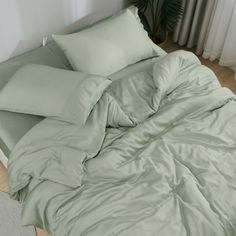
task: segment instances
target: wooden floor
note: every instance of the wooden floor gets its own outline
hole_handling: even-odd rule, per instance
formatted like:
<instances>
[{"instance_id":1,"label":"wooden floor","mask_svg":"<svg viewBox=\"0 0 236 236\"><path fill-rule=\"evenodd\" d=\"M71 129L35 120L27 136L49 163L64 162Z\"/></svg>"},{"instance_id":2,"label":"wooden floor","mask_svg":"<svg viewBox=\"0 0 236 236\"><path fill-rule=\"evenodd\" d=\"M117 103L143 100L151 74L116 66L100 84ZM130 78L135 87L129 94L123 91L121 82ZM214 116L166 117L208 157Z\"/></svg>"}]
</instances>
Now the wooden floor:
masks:
<instances>
[{"instance_id":1,"label":"wooden floor","mask_svg":"<svg viewBox=\"0 0 236 236\"><path fill-rule=\"evenodd\" d=\"M217 61L211 62L200 57L199 57L202 63L203 64L207 66L213 70L217 76L222 86L230 88L236 95L236 81L234 78L234 72L228 68L226 67L219 66ZM0 161L0 191L8 192L7 177L7 172L4 166L3 166ZM184 47L181 47L177 45L170 42L169 42L165 45L164 49L168 52L174 51L175 50L182 49L189 50ZM37 229L37 235L40 236L48 236L44 231L40 230Z\"/></svg>"}]
</instances>

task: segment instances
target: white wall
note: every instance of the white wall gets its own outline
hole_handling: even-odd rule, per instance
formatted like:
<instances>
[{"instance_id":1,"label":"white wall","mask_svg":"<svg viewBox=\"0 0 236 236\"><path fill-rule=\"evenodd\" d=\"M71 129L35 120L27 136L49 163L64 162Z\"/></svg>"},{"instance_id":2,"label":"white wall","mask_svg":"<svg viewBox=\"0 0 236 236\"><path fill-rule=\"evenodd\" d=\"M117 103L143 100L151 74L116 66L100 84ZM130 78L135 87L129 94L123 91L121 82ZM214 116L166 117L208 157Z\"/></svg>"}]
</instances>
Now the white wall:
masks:
<instances>
[{"instance_id":1,"label":"white wall","mask_svg":"<svg viewBox=\"0 0 236 236\"><path fill-rule=\"evenodd\" d=\"M9 58L23 53L24 52L37 47L41 45L43 36L47 36L50 37L51 34L72 32L116 12L125 6L126 0L0 0L0 62L9 59Z\"/></svg>"}]
</instances>

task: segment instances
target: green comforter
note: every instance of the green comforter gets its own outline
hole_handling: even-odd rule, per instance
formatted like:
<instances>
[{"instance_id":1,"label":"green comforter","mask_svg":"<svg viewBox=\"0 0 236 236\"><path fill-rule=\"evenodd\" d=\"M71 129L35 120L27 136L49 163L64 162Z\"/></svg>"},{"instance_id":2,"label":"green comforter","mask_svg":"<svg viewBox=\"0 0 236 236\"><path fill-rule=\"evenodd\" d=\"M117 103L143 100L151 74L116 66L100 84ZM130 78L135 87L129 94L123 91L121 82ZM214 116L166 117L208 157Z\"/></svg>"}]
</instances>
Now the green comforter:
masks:
<instances>
[{"instance_id":1,"label":"green comforter","mask_svg":"<svg viewBox=\"0 0 236 236\"><path fill-rule=\"evenodd\" d=\"M94 107L85 125L78 126L65 122L47 118L31 129L19 142L11 154L9 164L9 183L11 196L23 203L22 223L35 225L44 228L54 236L110 236L114 235L125 236L236 236L236 107L235 96L227 89L221 87L213 73L201 64L193 54L181 50L161 57L153 67L153 71L144 71L114 81Z\"/></svg>"}]
</instances>

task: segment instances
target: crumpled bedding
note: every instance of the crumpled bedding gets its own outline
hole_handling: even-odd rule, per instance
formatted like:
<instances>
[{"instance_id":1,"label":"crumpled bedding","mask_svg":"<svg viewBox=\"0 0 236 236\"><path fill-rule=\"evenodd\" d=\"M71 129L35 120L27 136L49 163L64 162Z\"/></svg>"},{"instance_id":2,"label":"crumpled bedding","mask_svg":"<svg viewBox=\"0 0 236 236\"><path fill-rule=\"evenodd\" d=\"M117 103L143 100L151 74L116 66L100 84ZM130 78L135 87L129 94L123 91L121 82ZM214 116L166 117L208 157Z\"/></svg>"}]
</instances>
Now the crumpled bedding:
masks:
<instances>
[{"instance_id":1,"label":"crumpled bedding","mask_svg":"<svg viewBox=\"0 0 236 236\"><path fill-rule=\"evenodd\" d=\"M11 197L23 203L22 223L26 225L31 224L47 230L53 236L74 236L78 235L100 236L117 235L152 236L236 236L236 103L235 95L229 90L220 86L213 72L200 64L199 60L190 52L178 51L159 58L151 71L140 72L114 81L94 107L85 125L81 126L47 118L31 129L18 143L11 154L9 162L9 184Z\"/></svg>"}]
</instances>

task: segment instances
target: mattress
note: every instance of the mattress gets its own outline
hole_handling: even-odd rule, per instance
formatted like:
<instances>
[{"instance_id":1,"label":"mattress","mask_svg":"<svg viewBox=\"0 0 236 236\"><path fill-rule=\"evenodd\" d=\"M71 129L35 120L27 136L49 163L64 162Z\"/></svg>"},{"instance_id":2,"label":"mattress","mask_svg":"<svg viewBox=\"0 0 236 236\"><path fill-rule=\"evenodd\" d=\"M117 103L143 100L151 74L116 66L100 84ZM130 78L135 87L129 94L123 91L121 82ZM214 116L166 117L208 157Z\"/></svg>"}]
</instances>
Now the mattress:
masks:
<instances>
[{"instance_id":1,"label":"mattress","mask_svg":"<svg viewBox=\"0 0 236 236\"><path fill-rule=\"evenodd\" d=\"M62 52L53 41L46 46L39 48L27 53L0 64L0 89L4 86L15 72L23 65L31 63L48 65L53 67L65 69L72 69L68 61ZM13 148L23 135L27 133L31 128L44 118L31 115L22 114L4 111L0 111L0 148L7 158ZM132 73L136 71L142 71L146 69L148 70L158 58L154 58L145 60L130 66L112 75L111 79L115 80L119 78L127 76Z\"/></svg>"}]
</instances>

